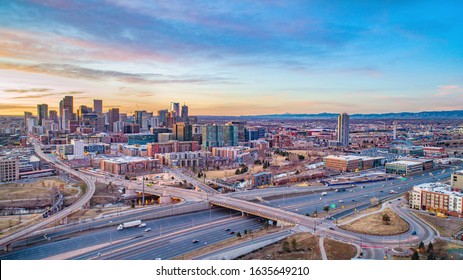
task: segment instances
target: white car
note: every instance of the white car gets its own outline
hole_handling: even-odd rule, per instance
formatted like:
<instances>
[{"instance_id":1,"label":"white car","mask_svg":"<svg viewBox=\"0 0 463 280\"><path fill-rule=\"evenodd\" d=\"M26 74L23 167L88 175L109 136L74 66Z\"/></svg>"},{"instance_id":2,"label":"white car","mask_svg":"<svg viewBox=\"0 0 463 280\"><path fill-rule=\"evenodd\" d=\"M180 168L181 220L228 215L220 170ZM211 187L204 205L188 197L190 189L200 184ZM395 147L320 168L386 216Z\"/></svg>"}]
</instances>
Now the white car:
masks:
<instances>
[{"instance_id":1,"label":"white car","mask_svg":"<svg viewBox=\"0 0 463 280\"><path fill-rule=\"evenodd\" d=\"M139 226L139 228L146 227L146 223L141 223Z\"/></svg>"}]
</instances>

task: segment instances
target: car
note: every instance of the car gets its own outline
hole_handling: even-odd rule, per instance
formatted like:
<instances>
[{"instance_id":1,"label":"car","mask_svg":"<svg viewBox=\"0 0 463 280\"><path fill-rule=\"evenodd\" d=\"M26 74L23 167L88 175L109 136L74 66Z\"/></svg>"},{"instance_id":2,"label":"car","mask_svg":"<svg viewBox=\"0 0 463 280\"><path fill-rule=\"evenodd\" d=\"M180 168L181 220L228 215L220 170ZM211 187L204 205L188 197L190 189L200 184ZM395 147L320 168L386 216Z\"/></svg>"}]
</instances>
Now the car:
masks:
<instances>
[{"instance_id":1,"label":"car","mask_svg":"<svg viewBox=\"0 0 463 280\"><path fill-rule=\"evenodd\" d=\"M230 231L229 234L232 235L236 233L234 231Z\"/></svg>"},{"instance_id":2,"label":"car","mask_svg":"<svg viewBox=\"0 0 463 280\"><path fill-rule=\"evenodd\" d=\"M194 239L193 238L192 243L198 243L200 241L196 239Z\"/></svg>"},{"instance_id":3,"label":"car","mask_svg":"<svg viewBox=\"0 0 463 280\"><path fill-rule=\"evenodd\" d=\"M139 228L146 227L146 223L141 223L139 226Z\"/></svg>"},{"instance_id":4,"label":"car","mask_svg":"<svg viewBox=\"0 0 463 280\"><path fill-rule=\"evenodd\" d=\"M380 190L380 192L385 192L382 190Z\"/></svg>"},{"instance_id":5,"label":"car","mask_svg":"<svg viewBox=\"0 0 463 280\"><path fill-rule=\"evenodd\" d=\"M337 202L342 203L343 203L343 200L342 199Z\"/></svg>"},{"instance_id":6,"label":"car","mask_svg":"<svg viewBox=\"0 0 463 280\"><path fill-rule=\"evenodd\" d=\"M399 201L402 199L398 198L398 202Z\"/></svg>"},{"instance_id":7,"label":"car","mask_svg":"<svg viewBox=\"0 0 463 280\"><path fill-rule=\"evenodd\" d=\"M333 227L329 227L330 230L334 230L334 228Z\"/></svg>"},{"instance_id":8,"label":"car","mask_svg":"<svg viewBox=\"0 0 463 280\"><path fill-rule=\"evenodd\" d=\"M143 231L146 232L150 232L151 230L151 228L147 228Z\"/></svg>"},{"instance_id":9,"label":"car","mask_svg":"<svg viewBox=\"0 0 463 280\"><path fill-rule=\"evenodd\" d=\"M364 195L364 197L368 197L368 195Z\"/></svg>"},{"instance_id":10,"label":"car","mask_svg":"<svg viewBox=\"0 0 463 280\"><path fill-rule=\"evenodd\" d=\"M387 203L391 204L393 202L390 201Z\"/></svg>"},{"instance_id":11,"label":"car","mask_svg":"<svg viewBox=\"0 0 463 280\"><path fill-rule=\"evenodd\" d=\"M412 235L416 235L416 231L412 231L411 234Z\"/></svg>"},{"instance_id":12,"label":"car","mask_svg":"<svg viewBox=\"0 0 463 280\"><path fill-rule=\"evenodd\" d=\"M352 202L355 202L355 199L352 199Z\"/></svg>"},{"instance_id":13,"label":"car","mask_svg":"<svg viewBox=\"0 0 463 280\"><path fill-rule=\"evenodd\" d=\"M231 229L230 228L226 228L225 231L230 231Z\"/></svg>"}]
</instances>

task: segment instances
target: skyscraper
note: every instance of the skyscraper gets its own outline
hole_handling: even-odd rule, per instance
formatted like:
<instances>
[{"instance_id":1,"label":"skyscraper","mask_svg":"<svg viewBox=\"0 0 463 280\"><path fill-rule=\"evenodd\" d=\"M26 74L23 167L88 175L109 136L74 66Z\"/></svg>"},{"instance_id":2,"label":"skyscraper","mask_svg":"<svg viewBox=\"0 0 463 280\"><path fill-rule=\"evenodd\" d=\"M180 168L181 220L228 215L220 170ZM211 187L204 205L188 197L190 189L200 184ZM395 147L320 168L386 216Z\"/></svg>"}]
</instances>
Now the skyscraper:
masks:
<instances>
[{"instance_id":1,"label":"skyscraper","mask_svg":"<svg viewBox=\"0 0 463 280\"><path fill-rule=\"evenodd\" d=\"M97 113L102 113L102 100L93 100L94 106L93 104L94 110L94 112Z\"/></svg>"},{"instance_id":2,"label":"skyscraper","mask_svg":"<svg viewBox=\"0 0 463 280\"><path fill-rule=\"evenodd\" d=\"M187 105L183 105L181 109L181 119L182 121L187 123L189 122L188 113L188 107Z\"/></svg>"},{"instance_id":3,"label":"skyscraper","mask_svg":"<svg viewBox=\"0 0 463 280\"><path fill-rule=\"evenodd\" d=\"M245 131L246 121L234 121L227 123L235 126L237 126L238 130L238 141L243 142L245 141Z\"/></svg>"},{"instance_id":4,"label":"skyscraper","mask_svg":"<svg viewBox=\"0 0 463 280\"><path fill-rule=\"evenodd\" d=\"M218 125L215 124L211 125L207 125L203 126L202 131L202 144L204 148L217 147L223 147L224 145L224 126L222 125Z\"/></svg>"},{"instance_id":5,"label":"skyscraper","mask_svg":"<svg viewBox=\"0 0 463 280\"><path fill-rule=\"evenodd\" d=\"M159 121L160 125L166 126L166 117L167 119L168 110L167 109L165 110L159 110L158 113Z\"/></svg>"},{"instance_id":6,"label":"skyscraper","mask_svg":"<svg viewBox=\"0 0 463 280\"><path fill-rule=\"evenodd\" d=\"M113 108L109 110L108 117L109 131L113 131L113 123L119 121L119 108Z\"/></svg>"},{"instance_id":7,"label":"skyscraper","mask_svg":"<svg viewBox=\"0 0 463 280\"><path fill-rule=\"evenodd\" d=\"M55 124L56 123L57 125L58 121L58 112L55 110L50 110L49 113L49 119L53 120Z\"/></svg>"},{"instance_id":8,"label":"skyscraper","mask_svg":"<svg viewBox=\"0 0 463 280\"><path fill-rule=\"evenodd\" d=\"M25 110L24 115L24 131L27 131L27 119L31 118L33 114L30 112L26 112Z\"/></svg>"},{"instance_id":9,"label":"skyscraper","mask_svg":"<svg viewBox=\"0 0 463 280\"><path fill-rule=\"evenodd\" d=\"M44 119L48 119L48 105L46 104L38 104L37 107L38 125L42 125L42 123Z\"/></svg>"},{"instance_id":10,"label":"skyscraper","mask_svg":"<svg viewBox=\"0 0 463 280\"><path fill-rule=\"evenodd\" d=\"M238 144L238 127L233 125L227 124L224 127L224 140L226 145L229 146L237 146Z\"/></svg>"},{"instance_id":11,"label":"skyscraper","mask_svg":"<svg viewBox=\"0 0 463 280\"><path fill-rule=\"evenodd\" d=\"M338 116L337 135L337 141L341 143L342 146L349 146L349 116L347 113L343 113Z\"/></svg>"},{"instance_id":12,"label":"skyscraper","mask_svg":"<svg viewBox=\"0 0 463 280\"><path fill-rule=\"evenodd\" d=\"M70 119L75 119L75 115L73 109L73 96L66 96L59 102L60 118L61 122L60 123L60 128L65 130L68 126L67 121L72 120ZM65 111L66 109L67 111L67 116L64 115Z\"/></svg>"},{"instance_id":13,"label":"skyscraper","mask_svg":"<svg viewBox=\"0 0 463 280\"><path fill-rule=\"evenodd\" d=\"M178 102L171 102L171 105L170 112L175 113L175 114L176 115L172 114L176 122L178 118L179 120L180 114L180 106Z\"/></svg>"},{"instance_id":14,"label":"skyscraper","mask_svg":"<svg viewBox=\"0 0 463 280\"><path fill-rule=\"evenodd\" d=\"M193 132L192 129L192 125L187 124L183 122L180 122L173 125L173 129L172 131L174 139L180 141L191 141Z\"/></svg>"}]
</instances>

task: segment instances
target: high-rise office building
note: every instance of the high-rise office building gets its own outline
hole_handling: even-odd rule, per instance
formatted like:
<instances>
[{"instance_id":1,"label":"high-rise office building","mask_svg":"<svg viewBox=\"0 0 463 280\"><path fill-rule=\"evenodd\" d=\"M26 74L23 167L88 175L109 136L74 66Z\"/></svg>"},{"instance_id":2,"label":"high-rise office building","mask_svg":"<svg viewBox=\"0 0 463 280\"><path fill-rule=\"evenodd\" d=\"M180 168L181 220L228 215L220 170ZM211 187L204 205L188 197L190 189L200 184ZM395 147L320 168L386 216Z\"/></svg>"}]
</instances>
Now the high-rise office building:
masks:
<instances>
[{"instance_id":1,"label":"high-rise office building","mask_svg":"<svg viewBox=\"0 0 463 280\"><path fill-rule=\"evenodd\" d=\"M347 113L343 113L338 116L337 135L337 141L343 146L349 146L349 116Z\"/></svg>"},{"instance_id":2,"label":"high-rise office building","mask_svg":"<svg viewBox=\"0 0 463 280\"><path fill-rule=\"evenodd\" d=\"M38 104L37 107L37 113L38 121L38 125L42 125L44 119L48 119L48 105L46 104Z\"/></svg>"},{"instance_id":3,"label":"high-rise office building","mask_svg":"<svg viewBox=\"0 0 463 280\"><path fill-rule=\"evenodd\" d=\"M63 129L69 129L69 125L70 117L69 109L65 108L64 108L61 115L60 120L60 128Z\"/></svg>"},{"instance_id":4,"label":"high-rise office building","mask_svg":"<svg viewBox=\"0 0 463 280\"><path fill-rule=\"evenodd\" d=\"M119 121L119 108L112 108L111 110L110 108L108 115L108 119L109 131L113 131L113 123Z\"/></svg>"},{"instance_id":5,"label":"high-rise office building","mask_svg":"<svg viewBox=\"0 0 463 280\"><path fill-rule=\"evenodd\" d=\"M177 122L179 123L174 124L172 132L173 134L174 140L183 141L191 141L192 139L193 130L192 129L192 125L187 124L183 122Z\"/></svg>"},{"instance_id":6,"label":"high-rise office building","mask_svg":"<svg viewBox=\"0 0 463 280\"><path fill-rule=\"evenodd\" d=\"M230 146L238 146L238 127L233 125L227 124L224 127L224 137L225 145Z\"/></svg>"},{"instance_id":7,"label":"high-rise office building","mask_svg":"<svg viewBox=\"0 0 463 280\"><path fill-rule=\"evenodd\" d=\"M27 131L28 130L27 119L31 118L33 114L30 112L26 112L25 110L24 115L24 131Z\"/></svg>"},{"instance_id":8,"label":"high-rise office building","mask_svg":"<svg viewBox=\"0 0 463 280\"><path fill-rule=\"evenodd\" d=\"M59 123L58 118L58 112L55 110L50 110L49 113L49 119L52 120L53 120L53 122L57 124Z\"/></svg>"},{"instance_id":9,"label":"high-rise office building","mask_svg":"<svg viewBox=\"0 0 463 280\"><path fill-rule=\"evenodd\" d=\"M218 125L215 124L211 125L207 125L203 126L202 131L202 144L204 148L217 147L223 147L224 145L224 126L222 125Z\"/></svg>"},{"instance_id":10,"label":"high-rise office building","mask_svg":"<svg viewBox=\"0 0 463 280\"><path fill-rule=\"evenodd\" d=\"M183 105L181 108L181 121L188 123L189 122L188 113L188 107L187 105Z\"/></svg>"},{"instance_id":11,"label":"high-rise office building","mask_svg":"<svg viewBox=\"0 0 463 280\"><path fill-rule=\"evenodd\" d=\"M80 122L82 120L82 116L85 114L92 113L92 108L85 105L81 105L78 110L77 115Z\"/></svg>"},{"instance_id":12,"label":"high-rise office building","mask_svg":"<svg viewBox=\"0 0 463 280\"><path fill-rule=\"evenodd\" d=\"M93 108L95 113L100 113L100 115L103 111L102 110L103 106L102 104L102 100L93 100L93 105L94 103L93 107L95 108Z\"/></svg>"},{"instance_id":13,"label":"high-rise office building","mask_svg":"<svg viewBox=\"0 0 463 280\"><path fill-rule=\"evenodd\" d=\"M245 141L245 130L246 122L244 121L233 121L228 123L229 124L236 126L237 126L238 130L238 141L242 142Z\"/></svg>"},{"instance_id":14,"label":"high-rise office building","mask_svg":"<svg viewBox=\"0 0 463 280\"><path fill-rule=\"evenodd\" d=\"M73 96L66 96L60 101L59 105L60 121L60 127L61 129L65 129L69 126L67 122L74 119L73 103ZM65 116L65 110L67 110L67 116Z\"/></svg>"},{"instance_id":15,"label":"high-rise office building","mask_svg":"<svg viewBox=\"0 0 463 280\"><path fill-rule=\"evenodd\" d=\"M153 113L152 112L148 112L144 110L142 111L135 111L134 117L135 123L140 125L140 129L143 130L149 130L149 119L151 119L153 115Z\"/></svg>"},{"instance_id":16,"label":"high-rise office building","mask_svg":"<svg viewBox=\"0 0 463 280\"><path fill-rule=\"evenodd\" d=\"M171 112L175 112L177 115L178 117L180 114L180 104L177 102L171 102L170 112L171 110Z\"/></svg>"},{"instance_id":17,"label":"high-rise office building","mask_svg":"<svg viewBox=\"0 0 463 280\"><path fill-rule=\"evenodd\" d=\"M166 119L168 114L168 110L167 109L165 110L160 110L158 111L159 123L161 125L166 126Z\"/></svg>"}]
</instances>

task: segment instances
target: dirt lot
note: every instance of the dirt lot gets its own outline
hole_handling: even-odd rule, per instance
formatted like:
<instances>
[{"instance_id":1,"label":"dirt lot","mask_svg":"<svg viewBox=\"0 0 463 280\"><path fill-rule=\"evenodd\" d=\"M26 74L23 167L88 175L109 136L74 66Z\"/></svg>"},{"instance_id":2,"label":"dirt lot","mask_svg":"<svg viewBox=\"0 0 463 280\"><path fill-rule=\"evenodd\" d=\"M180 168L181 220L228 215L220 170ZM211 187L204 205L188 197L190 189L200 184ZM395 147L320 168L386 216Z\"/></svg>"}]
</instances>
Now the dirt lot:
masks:
<instances>
[{"instance_id":1,"label":"dirt lot","mask_svg":"<svg viewBox=\"0 0 463 280\"><path fill-rule=\"evenodd\" d=\"M247 260L252 260L256 259L261 260L320 260L321 258L320 249L318 244L319 240L318 236L316 236L306 233L297 233L286 238L274 244L270 245L242 257L238 259ZM283 249L283 244L285 241L289 242L289 247L290 251L286 253ZM297 244L296 250L295 251L292 245L292 239L295 239Z\"/></svg>"},{"instance_id":2,"label":"dirt lot","mask_svg":"<svg viewBox=\"0 0 463 280\"><path fill-rule=\"evenodd\" d=\"M356 256L357 252L357 248L355 246L327 238L325 238L324 241L324 245L327 256L329 260L349 260Z\"/></svg>"},{"instance_id":3,"label":"dirt lot","mask_svg":"<svg viewBox=\"0 0 463 280\"><path fill-rule=\"evenodd\" d=\"M463 220L461 219L453 218L449 218L447 219L429 215L430 214L417 213L417 216L424 220L430 224L440 232L441 236L446 237L452 237L452 235L458 232L463 229Z\"/></svg>"},{"instance_id":4,"label":"dirt lot","mask_svg":"<svg viewBox=\"0 0 463 280\"><path fill-rule=\"evenodd\" d=\"M59 187L62 185L66 186L68 183L58 179L59 178L46 178L48 179L37 180L39 181L28 183L23 183L19 184L15 183L0 185L0 200L30 199L36 199L49 198L50 192L51 187ZM64 188L62 193L66 196L71 196L77 194L77 189L73 188Z\"/></svg>"},{"instance_id":5,"label":"dirt lot","mask_svg":"<svg viewBox=\"0 0 463 280\"><path fill-rule=\"evenodd\" d=\"M384 211L364 217L351 223L339 227L349 231L360 233L375 235L392 235L402 233L408 231L410 225L396 214L396 213L389 209L385 209ZM390 224L385 224L382 219L382 218L385 213L390 217Z\"/></svg>"}]
</instances>

